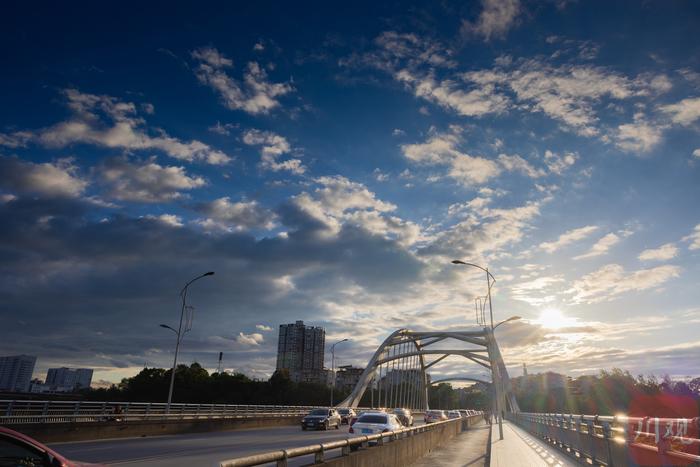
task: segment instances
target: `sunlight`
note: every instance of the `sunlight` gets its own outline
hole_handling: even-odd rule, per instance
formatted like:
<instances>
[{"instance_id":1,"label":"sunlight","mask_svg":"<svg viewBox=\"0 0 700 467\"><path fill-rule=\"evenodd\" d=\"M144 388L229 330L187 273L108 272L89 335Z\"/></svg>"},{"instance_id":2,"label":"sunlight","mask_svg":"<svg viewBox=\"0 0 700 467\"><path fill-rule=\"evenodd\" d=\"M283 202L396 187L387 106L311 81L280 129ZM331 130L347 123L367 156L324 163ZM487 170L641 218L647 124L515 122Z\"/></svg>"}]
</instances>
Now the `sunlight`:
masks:
<instances>
[{"instance_id":1,"label":"sunlight","mask_svg":"<svg viewBox=\"0 0 700 467\"><path fill-rule=\"evenodd\" d=\"M544 327L550 329L558 329L569 326L573 326L577 323L575 318L566 317L560 310L553 308L549 308L542 311L539 317L536 321Z\"/></svg>"}]
</instances>

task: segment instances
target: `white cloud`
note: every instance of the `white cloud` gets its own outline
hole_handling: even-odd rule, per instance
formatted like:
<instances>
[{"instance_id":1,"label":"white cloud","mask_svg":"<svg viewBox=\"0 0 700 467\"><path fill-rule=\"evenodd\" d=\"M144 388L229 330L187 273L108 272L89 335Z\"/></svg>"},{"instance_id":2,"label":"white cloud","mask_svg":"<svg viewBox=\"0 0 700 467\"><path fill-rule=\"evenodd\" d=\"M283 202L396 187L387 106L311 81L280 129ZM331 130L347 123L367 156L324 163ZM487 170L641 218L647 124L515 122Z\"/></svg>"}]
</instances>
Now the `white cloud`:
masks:
<instances>
[{"instance_id":1,"label":"white cloud","mask_svg":"<svg viewBox=\"0 0 700 467\"><path fill-rule=\"evenodd\" d=\"M201 187L207 184L206 180L201 177L187 175L184 167L168 166L162 166L155 162L155 157L145 161L130 162L126 157L108 159L95 169L106 187L110 196L119 200L151 203L172 201L186 196L183 191L190 190Z\"/></svg>"},{"instance_id":2,"label":"white cloud","mask_svg":"<svg viewBox=\"0 0 700 467\"><path fill-rule=\"evenodd\" d=\"M696 98L686 98L677 103L668 105L661 106L660 110L670 115L673 122L686 126L691 124L695 121L700 118L700 97Z\"/></svg>"},{"instance_id":3,"label":"white cloud","mask_svg":"<svg viewBox=\"0 0 700 467\"><path fill-rule=\"evenodd\" d=\"M643 251L639 254L638 259L642 261L662 261L671 259L677 256L678 252L678 248L672 243L667 243L655 249L647 249Z\"/></svg>"},{"instance_id":4,"label":"white cloud","mask_svg":"<svg viewBox=\"0 0 700 467\"><path fill-rule=\"evenodd\" d=\"M252 129L243 133L243 142L248 145L255 146L260 146L261 156L260 167L265 170L276 171L287 171L299 175L304 173L306 169L301 160L293 158L282 161L279 161L280 156L291 152L292 148L287 139L272 132Z\"/></svg>"},{"instance_id":5,"label":"white cloud","mask_svg":"<svg viewBox=\"0 0 700 467\"><path fill-rule=\"evenodd\" d=\"M396 209L395 205L379 200L374 193L370 191L363 185L341 176L324 176L314 180L319 186L311 193L304 192L294 197L293 202L298 208L325 226L327 234L333 235L337 234L343 224L356 225L373 234L387 238L393 239L405 246L411 245L421 238L421 231L419 226L414 223L389 214Z\"/></svg>"},{"instance_id":6,"label":"white cloud","mask_svg":"<svg viewBox=\"0 0 700 467\"><path fill-rule=\"evenodd\" d=\"M692 155L697 158L700 158L700 148L698 148L693 151Z\"/></svg>"},{"instance_id":7,"label":"white cloud","mask_svg":"<svg viewBox=\"0 0 700 467\"><path fill-rule=\"evenodd\" d=\"M160 150L173 158L189 161L200 161L217 165L229 163L230 159L227 155L197 140L185 142L171 136L161 129L156 130L157 136L152 136L147 133L144 120L136 114L136 104L121 101L113 97L102 95L85 94L73 89L68 89L63 93L67 100L67 105L74 114L71 119L33 133L30 140L47 147L64 147L76 143L91 144L111 148L129 150Z\"/></svg>"},{"instance_id":8,"label":"white cloud","mask_svg":"<svg viewBox=\"0 0 700 467\"><path fill-rule=\"evenodd\" d=\"M144 217L156 220L164 224L168 225L172 227L181 227L184 225L181 217L176 215L168 214L162 214L157 216L153 215L148 215Z\"/></svg>"},{"instance_id":9,"label":"white cloud","mask_svg":"<svg viewBox=\"0 0 700 467\"><path fill-rule=\"evenodd\" d=\"M222 124L217 120L216 124L208 128L209 131L215 133L225 136L230 135L230 130L233 129L238 128L239 125L237 124L228 123Z\"/></svg>"},{"instance_id":10,"label":"white cloud","mask_svg":"<svg viewBox=\"0 0 700 467\"><path fill-rule=\"evenodd\" d=\"M507 33L516 23L517 18L521 11L521 7L520 0L482 0L482 5L483 9L475 23L463 20L461 30L462 34L469 35L474 34L482 37L486 42L494 38L504 38Z\"/></svg>"},{"instance_id":11,"label":"white cloud","mask_svg":"<svg viewBox=\"0 0 700 467\"><path fill-rule=\"evenodd\" d=\"M609 233L603 237L596 242L587 253L573 257L575 258L572 259L577 260L600 256L607 253L610 249L620 241L620 237L614 233Z\"/></svg>"},{"instance_id":12,"label":"white cloud","mask_svg":"<svg viewBox=\"0 0 700 467\"><path fill-rule=\"evenodd\" d=\"M53 162L35 163L11 157L0 157L0 186L7 190L21 193L25 193L64 197L78 197L83 193L88 185L88 181L80 177L73 158L59 159Z\"/></svg>"},{"instance_id":13,"label":"white cloud","mask_svg":"<svg viewBox=\"0 0 700 467\"><path fill-rule=\"evenodd\" d=\"M263 334L257 333L246 334L240 331L239 334L236 338L236 343L246 346L258 346L264 342Z\"/></svg>"},{"instance_id":14,"label":"white cloud","mask_svg":"<svg viewBox=\"0 0 700 467\"><path fill-rule=\"evenodd\" d=\"M500 154L498 157L498 161L506 171L517 171L530 178L538 178L546 175L545 171L541 169L537 169L530 164L529 162L518 155L512 155Z\"/></svg>"},{"instance_id":15,"label":"white cloud","mask_svg":"<svg viewBox=\"0 0 700 467\"><path fill-rule=\"evenodd\" d=\"M559 276L542 276L529 281L522 282L514 285L510 288L512 297L517 300L523 301L533 306L537 307L554 301L556 297L550 289L564 282L563 278Z\"/></svg>"},{"instance_id":16,"label":"white cloud","mask_svg":"<svg viewBox=\"0 0 700 467\"><path fill-rule=\"evenodd\" d=\"M605 98L621 100L637 96L643 96L658 91L652 86L653 78L642 80L633 80L604 68L587 65L566 65L553 66L541 60L532 59L519 61L503 66L498 66L492 70L481 70L462 74L464 81L479 86L497 86L504 90L508 89L514 92L519 103L526 104L523 108L543 113L556 120L560 121L568 128L584 136L593 136L599 133L597 116L593 106Z\"/></svg>"},{"instance_id":17,"label":"white cloud","mask_svg":"<svg viewBox=\"0 0 700 467\"><path fill-rule=\"evenodd\" d=\"M394 31L384 31L374 41L381 51L377 54L371 54L362 58L365 62L369 62L373 66L383 69L392 68L398 65L398 61L402 61L412 68L416 66L425 64L434 67L442 67L451 68L456 66L456 62L451 58L452 52L449 47L434 41L409 33L398 33Z\"/></svg>"},{"instance_id":18,"label":"white cloud","mask_svg":"<svg viewBox=\"0 0 700 467\"><path fill-rule=\"evenodd\" d=\"M694 250L700 249L700 224L695 226L695 227L692 233L681 240L690 242L689 249Z\"/></svg>"},{"instance_id":19,"label":"white cloud","mask_svg":"<svg viewBox=\"0 0 700 467\"><path fill-rule=\"evenodd\" d=\"M258 324L255 326L258 330L266 332L270 332L273 330L272 327L262 324Z\"/></svg>"},{"instance_id":20,"label":"white cloud","mask_svg":"<svg viewBox=\"0 0 700 467\"><path fill-rule=\"evenodd\" d=\"M500 173L498 163L482 157L468 155L457 148L461 141L459 134L454 130L450 133L434 133L425 143L409 144L401 145L402 152L405 157L414 162L426 165L439 165L447 167L449 176L465 185L483 184Z\"/></svg>"},{"instance_id":21,"label":"white cloud","mask_svg":"<svg viewBox=\"0 0 700 467\"><path fill-rule=\"evenodd\" d=\"M598 229L598 227L590 225L570 230L559 236L557 240L552 242L544 242L539 245L539 248L549 253L552 253L570 244L581 240L587 237Z\"/></svg>"},{"instance_id":22,"label":"white cloud","mask_svg":"<svg viewBox=\"0 0 700 467\"><path fill-rule=\"evenodd\" d=\"M661 141L663 126L651 124L639 114L634 116L634 122L618 126L617 132L614 136L617 146L624 151L635 152L648 152L656 146Z\"/></svg>"},{"instance_id":23,"label":"white cloud","mask_svg":"<svg viewBox=\"0 0 700 467\"><path fill-rule=\"evenodd\" d=\"M569 167L575 164L578 158L578 156L574 153L569 152L562 155L559 155L549 150L545 150L544 161L549 171L555 174L560 175Z\"/></svg>"},{"instance_id":24,"label":"white cloud","mask_svg":"<svg viewBox=\"0 0 700 467\"><path fill-rule=\"evenodd\" d=\"M633 291L640 291L655 288L680 275L681 269L676 266L666 265L648 269L626 272L623 267L617 264L609 264L573 282L572 287L566 292L573 295L573 303L596 303L611 300L622 294Z\"/></svg>"},{"instance_id":25,"label":"white cloud","mask_svg":"<svg viewBox=\"0 0 700 467\"><path fill-rule=\"evenodd\" d=\"M275 226L276 215L270 211L260 206L256 201L244 202L231 202L229 197L223 197L207 203L197 204L197 210L208 217L198 223L207 228L215 228L228 231L232 230L237 231L255 229L263 229L267 230L271 229Z\"/></svg>"},{"instance_id":26,"label":"white cloud","mask_svg":"<svg viewBox=\"0 0 700 467\"><path fill-rule=\"evenodd\" d=\"M199 62L195 72L198 79L201 83L210 87L218 93L226 107L233 110L242 110L253 115L266 114L280 106L278 98L292 92L292 86L287 83L272 83L268 81L267 73L255 62L249 62L243 77L243 84L226 73L226 69L233 67L233 62L214 48L206 47L192 51L192 57Z\"/></svg>"},{"instance_id":27,"label":"white cloud","mask_svg":"<svg viewBox=\"0 0 700 467\"><path fill-rule=\"evenodd\" d=\"M488 84L466 91L460 89L460 83L450 80L438 80L432 75L403 69L395 74L395 79L407 85L414 93L416 97L422 98L439 105L444 108L452 110L463 116L481 116L486 114L503 113L508 107L509 99L503 95L496 92L495 86Z\"/></svg>"},{"instance_id":28,"label":"white cloud","mask_svg":"<svg viewBox=\"0 0 700 467\"><path fill-rule=\"evenodd\" d=\"M26 147L28 142L32 139L33 136L31 132L21 131L11 133L7 134L0 133L0 146L12 148Z\"/></svg>"},{"instance_id":29,"label":"white cloud","mask_svg":"<svg viewBox=\"0 0 700 467\"><path fill-rule=\"evenodd\" d=\"M421 250L423 254L463 257L480 257L488 253L499 253L506 247L520 242L530 226L529 221L539 215L542 202L530 202L523 205L506 209L489 207L490 200L477 198L462 206L451 206L453 214L456 210L464 212L465 218L453 226L434 235L431 242Z\"/></svg>"}]
</instances>

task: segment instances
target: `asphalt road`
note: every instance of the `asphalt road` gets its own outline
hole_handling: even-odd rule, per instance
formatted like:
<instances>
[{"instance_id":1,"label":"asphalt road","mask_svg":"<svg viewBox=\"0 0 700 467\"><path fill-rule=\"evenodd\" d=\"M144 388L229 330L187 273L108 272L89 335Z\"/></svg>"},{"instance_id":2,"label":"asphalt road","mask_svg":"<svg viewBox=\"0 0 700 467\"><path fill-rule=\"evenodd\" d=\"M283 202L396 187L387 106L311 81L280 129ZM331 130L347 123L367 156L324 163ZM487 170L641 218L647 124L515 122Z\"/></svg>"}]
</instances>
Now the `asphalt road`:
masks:
<instances>
[{"instance_id":1,"label":"asphalt road","mask_svg":"<svg viewBox=\"0 0 700 467\"><path fill-rule=\"evenodd\" d=\"M147 467L166 467L217 466L223 460L251 454L322 443L327 441L356 436L349 434L347 425L342 426L339 430L321 431L302 431L300 426L293 426L232 431L188 434L138 438L132 438L66 443L54 443L50 446L71 460L112 465L131 465ZM290 465L308 464L313 457L307 457L290 460ZM329 457L337 455L329 452Z\"/></svg>"}]
</instances>

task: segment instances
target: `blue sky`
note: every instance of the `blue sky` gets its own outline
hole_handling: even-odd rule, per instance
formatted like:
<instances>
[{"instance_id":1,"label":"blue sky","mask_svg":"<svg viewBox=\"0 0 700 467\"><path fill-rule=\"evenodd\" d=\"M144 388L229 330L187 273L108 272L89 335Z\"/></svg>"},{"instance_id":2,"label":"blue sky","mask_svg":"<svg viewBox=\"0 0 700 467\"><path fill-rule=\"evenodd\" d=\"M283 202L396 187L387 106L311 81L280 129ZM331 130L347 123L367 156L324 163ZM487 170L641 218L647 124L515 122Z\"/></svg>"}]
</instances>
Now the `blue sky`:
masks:
<instances>
[{"instance_id":1,"label":"blue sky","mask_svg":"<svg viewBox=\"0 0 700 467\"><path fill-rule=\"evenodd\" d=\"M328 341L349 337L339 362L363 365L381 340L395 328L446 329L473 325L474 299L487 289L480 271L450 264L455 257L488 266L497 279L493 301L497 321L517 314L524 318L498 329L505 359L516 376L523 361L534 371L554 370L576 375L618 366L635 373L700 376L700 294L700 137L700 6L691 2L616 2L485 0L473 2L314 4L288 6L271 3L162 6L127 4L112 11L94 4L11 6L0 21L3 72L0 76L0 266L1 354L38 354L37 374L57 365L96 367L96 380L115 381L148 365L168 366L173 337L157 324L177 322L179 287L201 271L217 271L190 290L196 317L181 358L215 368L219 350L224 352L226 367L264 378L273 371L278 325L299 319L327 327ZM434 370L443 375L476 374L459 360L446 360Z\"/></svg>"}]
</instances>

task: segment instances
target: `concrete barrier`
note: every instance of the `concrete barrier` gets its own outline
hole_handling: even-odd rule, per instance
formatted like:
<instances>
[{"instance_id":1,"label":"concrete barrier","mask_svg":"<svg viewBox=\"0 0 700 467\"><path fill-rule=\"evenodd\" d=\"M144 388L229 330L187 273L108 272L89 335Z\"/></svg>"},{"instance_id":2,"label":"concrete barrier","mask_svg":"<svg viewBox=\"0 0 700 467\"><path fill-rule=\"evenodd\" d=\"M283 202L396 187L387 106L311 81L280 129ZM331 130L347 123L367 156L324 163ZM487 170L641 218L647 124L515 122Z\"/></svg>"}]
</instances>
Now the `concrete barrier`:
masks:
<instances>
[{"instance_id":1,"label":"concrete barrier","mask_svg":"<svg viewBox=\"0 0 700 467\"><path fill-rule=\"evenodd\" d=\"M111 421L99 422L28 424L17 424L10 426L13 430L23 433L44 443L67 442L119 438L153 436L188 433L226 431L244 429L296 425L300 424L302 416L269 416L271 417L203 419L180 420L115 422Z\"/></svg>"},{"instance_id":2,"label":"concrete barrier","mask_svg":"<svg viewBox=\"0 0 700 467\"><path fill-rule=\"evenodd\" d=\"M416 434L377 446L354 452L347 456L326 459L324 465L336 467L398 467L408 465L417 459L448 443L460 433L467 430L472 426L483 421L483 417L473 417L460 423L451 423L442 425L434 430ZM485 454L488 446L483 445Z\"/></svg>"}]
</instances>

